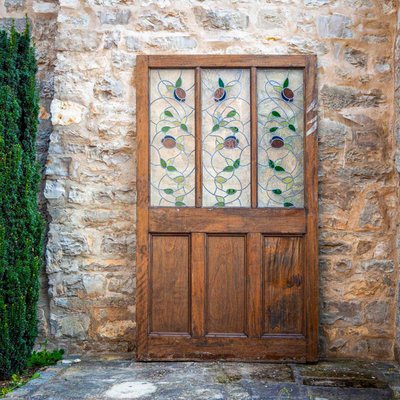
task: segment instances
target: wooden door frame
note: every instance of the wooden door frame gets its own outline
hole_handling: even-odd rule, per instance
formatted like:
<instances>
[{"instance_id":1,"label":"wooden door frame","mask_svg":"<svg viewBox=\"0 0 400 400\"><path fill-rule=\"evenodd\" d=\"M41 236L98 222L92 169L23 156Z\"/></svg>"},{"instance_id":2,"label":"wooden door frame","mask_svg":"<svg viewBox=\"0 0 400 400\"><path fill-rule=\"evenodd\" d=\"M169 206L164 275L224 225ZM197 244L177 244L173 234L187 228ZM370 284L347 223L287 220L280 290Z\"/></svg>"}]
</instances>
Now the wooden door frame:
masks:
<instances>
[{"instance_id":1,"label":"wooden door frame","mask_svg":"<svg viewBox=\"0 0 400 400\"><path fill-rule=\"evenodd\" d=\"M317 102L316 69L317 60L316 55L162 55L137 55L136 76L137 165L137 244L136 259L137 281L136 295L137 349L138 355L147 353L148 333L148 307L149 223L149 140L149 69L154 68L191 68L196 70L196 87L200 86L200 68L250 68L251 74L255 74L257 68L301 68L304 72L304 180L306 230L305 251L306 285L305 290L306 356L304 361L316 361L318 357L318 235L317 231L318 217L318 209L317 188L318 184L317 121ZM253 141L257 134L255 106L252 110L251 136ZM202 194L196 193L196 206L198 206ZM197 133L200 122L199 112L195 124ZM254 84L251 88L253 102L256 88ZM252 152L252 165L257 162ZM252 176L255 177L255 167L252 166ZM196 182L202 177L197 172ZM252 194L252 207L256 196ZM196 95L196 103L201 100ZM196 159L196 168L200 160ZM201 140L198 134L196 141Z\"/></svg>"}]
</instances>

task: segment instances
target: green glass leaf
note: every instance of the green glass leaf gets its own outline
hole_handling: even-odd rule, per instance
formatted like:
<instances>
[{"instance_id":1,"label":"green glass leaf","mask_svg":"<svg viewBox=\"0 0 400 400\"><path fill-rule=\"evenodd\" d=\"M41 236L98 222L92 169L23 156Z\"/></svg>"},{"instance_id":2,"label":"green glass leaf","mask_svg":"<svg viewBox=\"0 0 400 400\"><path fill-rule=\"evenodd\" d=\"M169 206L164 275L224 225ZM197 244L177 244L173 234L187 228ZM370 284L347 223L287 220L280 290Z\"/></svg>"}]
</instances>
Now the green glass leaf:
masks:
<instances>
[{"instance_id":1,"label":"green glass leaf","mask_svg":"<svg viewBox=\"0 0 400 400\"><path fill-rule=\"evenodd\" d=\"M275 189L271 191L274 192L272 193L279 195L283 192L279 189Z\"/></svg>"},{"instance_id":2,"label":"green glass leaf","mask_svg":"<svg viewBox=\"0 0 400 400\"><path fill-rule=\"evenodd\" d=\"M234 169L234 167L232 166L227 166L222 170L225 172L232 172Z\"/></svg>"},{"instance_id":3,"label":"green glass leaf","mask_svg":"<svg viewBox=\"0 0 400 400\"><path fill-rule=\"evenodd\" d=\"M179 77L176 82L175 87L177 88L181 87L182 83L182 81L181 77Z\"/></svg>"},{"instance_id":4,"label":"green glass leaf","mask_svg":"<svg viewBox=\"0 0 400 400\"><path fill-rule=\"evenodd\" d=\"M220 202L224 203L225 201L224 197L220 196L216 196L217 201Z\"/></svg>"},{"instance_id":5,"label":"green glass leaf","mask_svg":"<svg viewBox=\"0 0 400 400\"><path fill-rule=\"evenodd\" d=\"M270 168L274 168L275 167L275 163L271 160L269 160L268 163Z\"/></svg>"},{"instance_id":6,"label":"green glass leaf","mask_svg":"<svg viewBox=\"0 0 400 400\"><path fill-rule=\"evenodd\" d=\"M173 166L167 166L167 170L170 171L176 171L177 169Z\"/></svg>"},{"instance_id":7,"label":"green glass leaf","mask_svg":"<svg viewBox=\"0 0 400 400\"><path fill-rule=\"evenodd\" d=\"M180 183L184 182L185 179L184 176L177 176L179 177L175 177L173 180L178 183Z\"/></svg>"},{"instance_id":8,"label":"green glass leaf","mask_svg":"<svg viewBox=\"0 0 400 400\"><path fill-rule=\"evenodd\" d=\"M224 207L225 205L225 203L223 202L220 202L216 203L216 206L220 207Z\"/></svg>"},{"instance_id":9,"label":"green glass leaf","mask_svg":"<svg viewBox=\"0 0 400 400\"><path fill-rule=\"evenodd\" d=\"M293 207L294 205L290 202L284 202L283 206L284 204L284 207Z\"/></svg>"},{"instance_id":10,"label":"green glass leaf","mask_svg":"<svg viewBox=\"0 0 400 400\"><path fill-rule=\"evenodd\" d=\"M167 89L171 91L174 90L175 87L172 85L167 85L167 87L166 85Z\"/></svg>"},{"instance_id":11,"label":"green glass leaf","mask_svg":"<svg viewBox=\"0 0 400 400\"><path fill-rule=\"evenodd\" d=\"M228 118L234 117L237 113L236 110L231 110L227 115Z\"/></svg>"},{"instance_id":12,"label":"green glass leaf","mask_svg":"<svg viewBox=\"0 0 400 400\"><path fill-rule=\"evenodd\" d=\"M240 165L240 159L239 159L235 160L235 161L233 165L233 166L236 170Z\"/></svg>"},{"instance_id":13,"label":"green glass leaf","mask_svg":"<svg viewBox=\"0 0 400 400\"><path fill-rule=\"evenodd\" d=\"M288 126L289 129L295 132L296 132L296 127L295 129L294 125L290 124Z\"/></svg>"},{"instance_id":14,"label":"green glass leaf","mask_svg":"<svg viewBox=\"0 0 400 400\"><path fill-rule=\"evenodd\" d=\"M224 183L228 180L227 179L221 176L217 176L215 179L216 182L220 183Z\"/></svg>"},{"instance_id":15,"label":"green glass leaf","mask_svg":"<svg viewBox=\"0 0 400 400\"><path fill-rule=\"evenodd\" d=\"M186 195L182 195L178 196L174 199L177 201L183 201L183 200L185 196Z\"/></svg>"},{"instance_id":16,"label":"green glass leaf","mask_svg":"<svg viewBox=\"0 0 400 400\"><path fill-rule=\"evenodd\" d=\"M160 130L165 133L169 131L171 128L169 126L165 126Z\"/></svg>"},{"instance_id":17,"label":"green glass leaf","mask_svg":"<svg viewBox=\"0 0 400 400\"><path fill-rule=\"evenodd\" d=\"M180 127L183 131L188 132L188 128L187 125L183 124L181 124Z\"/></svg>"},{"instance_id":18,"label":"green glass leaf","mask_svg":"<svg viewBox=\"0 0 400 400\"><path fill-rule=\"evenodd\" d=\"M272 129L271 127L269 131L271 132L274 132L278 130L278 127L272 127Z\"/></svg>"},{"instance_id":19,"label":"green glass leaf","mask_svg":"<svg viewBox=\"0 0 400 400\"><path fill-rule=\"evenodd\" d=\"M173 194L174 190L173 192L173 189L167 188L168 189L164 189L164 192L167 194Z\"/></svg>"},{"instance_id":20,"label":"green glass leaf","mask_svg":"<svg viewBox=\"0 0 400 400\"><path fill-rule=\"evenodd\" d=\"M218 151L224 148L224 143L221 143L216 146L216 150Z\"/></svg>"},{"instance_id":21,"label":"green glass leaf","mask_svg":"<svg viewBox=\"0 0 400 400\"><path fill-rule=\"evenodd\" d=\"M213 126L212 131L213 132L217 131L220 127L220 126L221 125L217 124Z\"/></svg>"},{"instance_id":22,"label":"green glass leaf","mask_svg":"<svg viewBox=\"0 0 400 400\"><path fill-rule=\"evenodd\" d=\"M225 84L224 86L224 83L220 77L218 81L219 87L224 88Z\"/></svg>"},{"instance_id":23,"label":"green glass leaf","mask_svg":"<svg viewBox=\"0 0 400 400\"><path fill-rule=\"evenodd\" d=\"M164 113L165 115L169 117L173 117L173 115L169 110L165 110Z\"/></svg>"},{"instance_id":24,"label":"green glass leaf","mask_svg":"<svg viewBox=\"0 0 400 400\"><path fill-rule=\"evenodd\" d=\"M167 166L167 164L165 160L161 158L160 159L160 164L162 168L166 168Z\"/></svg>"},{"instance_id":25,"label":"green glass leaf","mask_svg":"<svg viewBox=\"0 0 400 400\"><path fill-rule=\"evenodd\" d=\"M282 181L285 183L291 183L293 180L293 178L291 177L285 177Z\"/></svg>"},{"instance_id":26,"label":"green glass leaf","mask_svg":"<svg viewBox=\"0 0 400 400\"><path fill-rule=\"evenodd\" d=\"M239 130L239 128L235 127L230 127L230 130L235 133L237 133Z\"/></svg>"},{"instance_id":27,"label":"green glass leaf","mask_svg":"<svg viewBox=\"0 0 400 400\"><path fill-rule=\"evenodd\" d=\"M185 206L185 203L180 201L176 201L175 204L175 206L180 207L181 206Z\"/></svg>"},{"instance_id":28,"label":"green glass leaf","mask_svg":"<svg viewBox=\"0 0 400 400\"><path fill-rule=\"evenodd\" d=\"M184 151L184 145L183 145L179 143L177 143L176 146L179 150Z\"/></svg>"},{"instance_id":29,"label":"green glass leaf","mask_svg":"<svg viewBox=\"0 0 400 400\"><path fill-rule=\"evenodd\" d=\"M276 85L278 86L273 86L273 87L276 91L281 92L283 88L281 87L283 86L280 86Z\"/></svg>"},{"instance_id":30,"label":"green glass leaf","mask_svg":"<svg viewBox=\"0 0 400 400\"><path fill-rule=\"evenodd\" d=\"M276 111L272 111L272 113L271 114L276 117L281 117L281 114L280 113Z\"/></svg>"},{"instance_id":31,"label":"green glass leaf","mask_svg":"<svg viewBox=\"0 0 400 400\"><path fill-rule=\"evenodd\" d=\"M231 189L227 189L226 192L228 195L232 195L236 193L238 191L235 189L229 188Z\"/></svg>"},{"instance_id":32,"label":"green glass leaf","mask_svg":"<svg viewBox=\"0 0 400 400\"><path fill-rule=\"evenodd\" d=\"M283 88L287 88L289 85L289 78L286 78L285 82L284 80Z\"/></svg>"},{"instance_id":33,"label":"green glass leaf","mask_svg":"<svg viewBox=\"0 0 400 400\"><path fill-rule=\"evenodd\" d=\"M279 166L275 166L275 170L281 172L285 171L285 169L283 167Z\"/></svg>"}]
</instances>

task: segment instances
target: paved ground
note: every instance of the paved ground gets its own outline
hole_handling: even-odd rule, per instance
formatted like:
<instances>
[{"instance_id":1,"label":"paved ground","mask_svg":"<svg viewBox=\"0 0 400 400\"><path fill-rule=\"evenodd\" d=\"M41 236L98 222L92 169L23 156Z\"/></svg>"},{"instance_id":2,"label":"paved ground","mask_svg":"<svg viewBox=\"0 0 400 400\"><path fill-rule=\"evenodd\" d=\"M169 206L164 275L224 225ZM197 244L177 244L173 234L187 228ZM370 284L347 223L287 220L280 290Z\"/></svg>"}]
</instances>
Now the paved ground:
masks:
<instances>
[{"instance_id":1,"label":"paved ground","mask_svg":"<svg viewBox=\"0 0 400 400\"><path fill-rule=\"evenodd\" d=\"M130 360L101 359L86 359L78 363L57 365L42 372L41 377L8 395L6 399L43 399L54 400L91 399L95 400L116 399L130 399L157 400L162 399L185 400L191 399L208 400L226 399L325 400L381 400L400 399L400 370L394 363L360 362L322 362L312 365L212 362L137 363Z\"/></svg>"}]
</instances>

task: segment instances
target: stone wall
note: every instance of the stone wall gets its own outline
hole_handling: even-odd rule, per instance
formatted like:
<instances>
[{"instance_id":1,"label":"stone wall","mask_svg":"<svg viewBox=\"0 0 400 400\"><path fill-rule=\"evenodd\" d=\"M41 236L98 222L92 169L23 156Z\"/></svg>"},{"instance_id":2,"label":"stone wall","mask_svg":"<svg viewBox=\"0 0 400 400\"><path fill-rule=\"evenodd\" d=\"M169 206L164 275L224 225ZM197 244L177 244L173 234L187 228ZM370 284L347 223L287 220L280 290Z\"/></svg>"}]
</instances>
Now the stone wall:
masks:
<instances>
[{"instance_id":1,"label":"stone wall","mask_svg":"<svg viewBox=\"0 0 400 400\"><path fill-rule=\"evenodd\" d=\"M135 91L134 80L136 54L278 54L317 53L319 62L318 77L320 103L319 108L320 275L321 357L394 358L397 281L396 228L398 198L395 166L394 107L394 47L396 36L397 1L393 0L108 0L59 0L55 44L54 98L51 107L53 127L47 163L45 194L50 219L46 265L49 299L47 334L54 343L75 352L84 350L105 351L126 351L134 349L135 315ZM35 3L38 10L53 3Z\"/></svg>"}]
</instances>

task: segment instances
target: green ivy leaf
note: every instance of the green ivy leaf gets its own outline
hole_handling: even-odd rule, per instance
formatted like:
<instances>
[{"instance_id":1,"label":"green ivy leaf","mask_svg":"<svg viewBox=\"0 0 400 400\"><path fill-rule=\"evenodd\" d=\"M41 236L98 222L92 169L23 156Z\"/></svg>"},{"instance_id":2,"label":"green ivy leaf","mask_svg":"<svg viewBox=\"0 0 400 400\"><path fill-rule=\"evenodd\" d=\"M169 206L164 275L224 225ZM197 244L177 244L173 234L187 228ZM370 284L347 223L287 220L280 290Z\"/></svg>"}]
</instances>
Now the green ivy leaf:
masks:
<instances>
[{"instance_id":1,"label":"green ivy leaf","mask_svg":"<svg viewBox=\"0 0 400 400\"><path fill-rule=\"evenodd\" d=\"M235 133L237 133L239 130L239 128L235 127L230 127L230 130Z\"/></svg>"},{"instance_id":2,"label":"green ivy leaf","mask_svg":"<svg viewBox=\"0 0 400 400\"><path fill-rule=\"evenodd\" d=\"M174 190L173 192L173 189L169 188L165 189L164 188L164 192L167 194L173 194Z\"/></svg>"},{"instance_id":3,"label":"green ivy leaf","mask_svg":"<svg viewBox=\"0 0 400 400\"><path fill-rule=\"evenodd\" d=\"M165 133L169 131L171 128L169 126L165 126L160 130Z\"/></svg>"},{"instance_id":4,"label":"green ivy leaf","mask_svg":"<svg viewBox=\"0 0 400 400\"><path fill-rule=\"evenodd\" d=\"M296 132L296 129L294 125L290 124L288 126L289 129L295 132Z\"/></svg>"},{"instance_id":5,"label":"green ivy leaf","mask_svg":"<svg viewBox=\"0 0 400 400\"><path fill-rule=\"evenodd\" d=\"M234 117L237 113L236 110L231 110L227 115L228 118Z\"/></svg>"},{"instance_id":6,"label":"green ivy leaf","mask_svg":"<svg viewBox=\"0 0 400 400\"><path fill-rule=\"evenodd\" d=\"M281 117L281 114L280 113L276 111L272 111L272 115L276 117Z\"/></svg>"},{"instance_id":7,"label":"green ivy leaf","mask_svg":"<svg viewBox=\"0 0 400 400\"><path fill-rule=\"evenodd\" d=\"M282 194L282 191L279 189L275 189L271 191L273 192L273 193L278 195Z\"/></svg>"},{"instance_id":8,"label":"green ivy leaf","mask_svg":"<svg viewBox=\"0 0 400 400\"><path fill-rule=\"evenodd\" d=\"M162 168L166 168L167 166L167 164L165 160L161 158L160 159L160 164Z\"/></svg>"},{"instance_id":9,"label":"green ivy leaf","mask_svg":"<svg viewBox=\"0 0 400 400\"><path fill-rule=\"evenodd\" d=\"M289 78L286 78L285 82L284 80L283 88L287 88L289 85Z\"/></svg>"},{"instance_id":10,"label":"green ivy leaf","mask_svg":"<svg viewBox=\"0 0 400 400\"><path fill-rule=\"evenodd\" d=\"M170 171L176 171L177 169L173 166L167 166L167 170Z\"/></svg>"},{"instance_id":11,"label":"green ivy leaf","mask_svg":"<svg viewBox=\"0 0 400 400\"><path fill-rule=\"evenodd\" d=\"M239 159L235 160L235 161L233 165L233 166L236 170L240 165L240 159Z\"/></svg>"},{"instance_id":12,"label":"green ivy leaf","mask_svg":"<svg viewBox=\"0 0 400 400\"><path fill-rule=\"evenodd\" d=\"M179 77L176 82L175 87L177 88L181 87L182 83L182 81L181 77Z\"/></svg>"},{"instance_id":13,"label":"green ivy leaf","mask_svg":"<svg viewBox=\"0 0 400 400\"><path fill-rule=\"evenodd\" d=\"M180 176L176 177L173 179L176 183L180 183L184 182L185 179L184 176Z\"/></svg>"},{"instance_id":14,"label":"green ivy leaf","mask_svg":"<svg viewBox=\"0 0 400 400\"><path fill-rule=\"evenodd\" d=\"M183 124L181 124L180 127L183 131L188 132L188 128L187 125Z\"/></svg>"},{"instance_id":15,"label":"green ivy leaf","mask_svg":"<svg viewBox=\"0 0 400 400\"><path fill-rule=\"evenodd\" d=\"M275 163L271 160L269 160L268 163L270 168L274 168L275 167Z\"/></svg>"},{"instance_id":16,"label":"green ivy leaf","mask_svg":"<svg viewBox=\"0 0 400 400\"><path fill-rule=\"evenodd\" d=\"M272 127L272 129L271 127L269 131L271 132L274 132L278 130L278 127Z\"/></svg>"},{"instance_id":17,"label":"green ivy leaf","mask_svg":"<svg viewBox=\"0 0 400 400\"><path fill-rule=\"evenodd\" d=\"M176 201L175 204L175 206L180 207L181 206L185 206L185 203L180 201Z\"/></svg>"},{"instance_id":18,"label":"green ivy leaf","mask_svg":"<svg viewBox=\"0 0 400 400\"><path fill-rule=\"evenodd\" d=\"M231 189L227 189L226 192L228 195L232 195L236 193L238 191L235 189L229 188Z\"/></svg>"},{"instance_id":19,"label":"green ivy leaf","mask_svg":"<svg viewBox=\"0 0 400 400\"><path fill-rule=\"evenodd\" d=\"M283 167L279 166L275 166L275 170L279 172L284 172L285 170Z\"/></svg>"},{"instance_id":20,"label":"green ivy leaf","mask_svg":"<svg viewBox=\"0 0 400 400\"><path fill-rule=\"evenodd\" d=\"M218 81L219 87L224 88L225 84L224 86L224 83L220 77Z\"/></svg>"},{"instance_id":21,"label":"green ivy leaf","mask_svg":"<svg viewBox=\"0 0 400 400\"><path fill-rule=\"evenodd\" d=\"M212 131L213 132L217 131L220 127L220 126L221 125L217 124L213 126Z\"/></svg>"},{"instance_id":22,"label":"green ivy leaf","mask_svg":"<svg viewBox=\"0 0 400 400\"><path fill-rule=\"evenodd\" d=\"M284 207L293 207L294 206L293 203L289 202L284 202Z\"/></svg>"},{"instance_id":23,"label":"green ivy leaf","mask_svg":"<svg viewBox=\"0 0 400 400\"><path fill-rule=\"evenodd\" d=\"M169 117L173 117L173 115L169 110L165 110L164 113L165 115Z\"/></svg>"},{"instance_id":24,"label":"green ivy leaf","mask_svg":"<svg viewBox=\"0 0 400 400\"><path fill-rule=\"evenodd\" d=\"M222 170L225 172L232 172L234 169L234 167L232 166L227 166Z\"/></svg>"}]
</instances>

